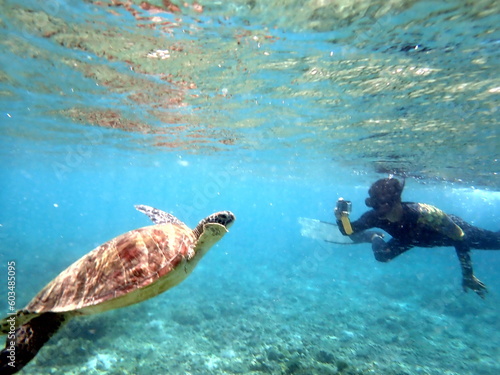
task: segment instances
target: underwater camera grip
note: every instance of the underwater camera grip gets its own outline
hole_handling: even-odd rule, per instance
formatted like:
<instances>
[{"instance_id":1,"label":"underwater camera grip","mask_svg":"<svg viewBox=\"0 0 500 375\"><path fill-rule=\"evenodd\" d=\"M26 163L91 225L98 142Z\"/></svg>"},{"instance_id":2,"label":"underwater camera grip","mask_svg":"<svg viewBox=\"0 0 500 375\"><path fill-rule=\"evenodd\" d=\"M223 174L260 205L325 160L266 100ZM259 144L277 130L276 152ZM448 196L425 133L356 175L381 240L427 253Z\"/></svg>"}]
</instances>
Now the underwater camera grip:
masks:
<instances>
[{"instance_id":1,"label":"underwater camera grip","mask_svg":"<svg viewBox=\"0 0 500 375\"><path fill-rule=\"evenodd\" d=\"M335 215L341 222L343 226L344 230L347 235L351 235L353 232L349 218L349 215L351 211L352 205L351 201L347 201L342 198L339 198L335 209Z\"/></svg>"}]
</instances>

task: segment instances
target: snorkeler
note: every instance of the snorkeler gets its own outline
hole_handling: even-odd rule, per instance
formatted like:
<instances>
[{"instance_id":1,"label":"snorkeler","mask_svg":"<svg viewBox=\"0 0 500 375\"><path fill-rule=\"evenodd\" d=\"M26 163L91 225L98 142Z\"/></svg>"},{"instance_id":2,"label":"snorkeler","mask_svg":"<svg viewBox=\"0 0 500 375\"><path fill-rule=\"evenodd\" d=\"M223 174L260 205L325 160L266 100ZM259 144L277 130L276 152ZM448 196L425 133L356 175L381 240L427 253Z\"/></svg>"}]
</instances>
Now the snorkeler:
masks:
<instances>
[{"instance_id":1,"label":"snorkeler","mask_svg":"<svg viewBox=\"0 0 500 375\"><path fill-rule=\"evenodd\" d=\"M394 178L385 178L375 182L369 189L369 198L365 199L365 204L372 209L353 222L349 221L350 203L340 198L335 209L335 215L341 234L349 236L354 243L371 242L376 261L387 262L414 247L429 247L454 246L461 266L463 279L462 284L464 291L471 289L483 298L487 292L486 286L474 276L470 253L470 249L500 250L500 232L494 232L475 227L454 215L449 215L437 208L427 204L407 202L401 202L401 195L405 184ZM380 228L393 237L387 242L383 240L383 234L365 230L370 228Z\"/></svg>"}]
</instances>

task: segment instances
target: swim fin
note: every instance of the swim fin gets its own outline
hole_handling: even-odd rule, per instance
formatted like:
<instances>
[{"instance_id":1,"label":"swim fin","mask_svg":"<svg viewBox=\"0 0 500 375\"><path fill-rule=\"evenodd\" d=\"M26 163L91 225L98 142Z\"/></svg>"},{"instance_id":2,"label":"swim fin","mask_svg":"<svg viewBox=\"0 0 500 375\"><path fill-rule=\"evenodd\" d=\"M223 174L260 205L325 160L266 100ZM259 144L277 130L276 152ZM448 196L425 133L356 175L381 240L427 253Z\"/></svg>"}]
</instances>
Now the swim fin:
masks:
<instances>
[{"instance_id":1,"label":"swim fin","mask_svg":"<svg viewBox=\"0 0 500 375\"><path fill-rule=\"evenodd\" d=\"M298 222L301 227L301 236L317 240L333 243L346 245L353 244L353 241L348 237L343 235L336 224L320 220L301 217L299 217Z\"/></svg>"}]
</instances>

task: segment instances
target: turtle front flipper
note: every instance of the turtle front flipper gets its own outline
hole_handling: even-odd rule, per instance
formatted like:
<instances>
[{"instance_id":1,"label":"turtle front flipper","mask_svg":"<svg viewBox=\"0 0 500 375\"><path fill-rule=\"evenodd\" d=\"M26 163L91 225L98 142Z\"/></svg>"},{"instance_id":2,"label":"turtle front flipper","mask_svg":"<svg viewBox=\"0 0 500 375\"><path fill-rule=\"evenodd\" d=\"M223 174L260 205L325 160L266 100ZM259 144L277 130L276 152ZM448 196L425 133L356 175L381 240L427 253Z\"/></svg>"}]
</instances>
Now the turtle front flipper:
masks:
<instances>
[{"instance_id":1,"label":"turtle front flipper","mask_svg":"<svg viewBox=\"0 0 500 375\"><path fill-rule=\"evenodd\" d=\"M178 225L185 225L181 221L171 214L147 205L135 205L134 207L139 211L145 214L152 220L154 224L164 224L168 223Z\"/></svg>"},{"instance_id":2,"label":"turtle front flipper","mask_svg":"<svg viewBox=\"0 0 500 375\"><path fill-rule=\"evenodd\" d=\"M32 360L45 343L50 339L68 319L67 314L55 313L44 313L27 322L15 330L15 338L7 335L6 346L0 353L0 374L5 375L14 374L23 368L28 362Z\"/></svg>"}]
</instances>

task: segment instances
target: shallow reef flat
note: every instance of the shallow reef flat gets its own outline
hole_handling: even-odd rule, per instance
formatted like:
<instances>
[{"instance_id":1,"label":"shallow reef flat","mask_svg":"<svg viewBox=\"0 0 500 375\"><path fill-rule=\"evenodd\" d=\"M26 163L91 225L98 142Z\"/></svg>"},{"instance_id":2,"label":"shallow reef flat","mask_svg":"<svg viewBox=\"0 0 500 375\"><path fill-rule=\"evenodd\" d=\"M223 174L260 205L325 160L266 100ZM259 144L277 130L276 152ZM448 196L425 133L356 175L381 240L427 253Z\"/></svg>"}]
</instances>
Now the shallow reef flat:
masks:
<instances>
[{"instance_id":1,"label":"shallow reef flat","mask_svg":"<svg viewBox=\"0 0 500 375\"><path fill-rule=\"evenodd\" d=\"M495 307L499 297L492 295L485 302L470 294L466 295L452 282L439 286L440 276L427 275L425 280L415 276L425 271L417 269L402 276L394 270L382 273L371 264L348 271L334 272L328 263L323 269L304 267L304 262L289 270L284 262L276 268L263 267L255 274L238 275L239 269L228 269L223 276L212 266L203 266L184 284L164 295L142 304L110 313L74 320L51 341L25 370L24 374L147 374L158 373L181 374L300 374L364 375L369 374L400 375L426 374L431 375L491 375L499 373L498 354L498 335L492 333L500 329Z\"/></svg>"}]
</instances>

